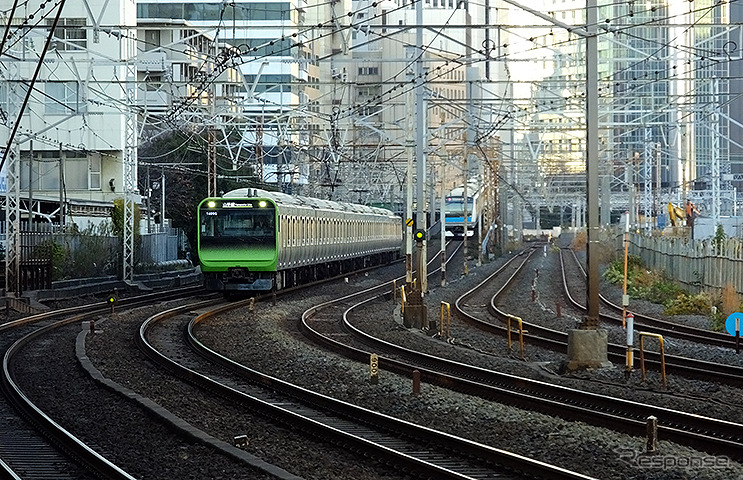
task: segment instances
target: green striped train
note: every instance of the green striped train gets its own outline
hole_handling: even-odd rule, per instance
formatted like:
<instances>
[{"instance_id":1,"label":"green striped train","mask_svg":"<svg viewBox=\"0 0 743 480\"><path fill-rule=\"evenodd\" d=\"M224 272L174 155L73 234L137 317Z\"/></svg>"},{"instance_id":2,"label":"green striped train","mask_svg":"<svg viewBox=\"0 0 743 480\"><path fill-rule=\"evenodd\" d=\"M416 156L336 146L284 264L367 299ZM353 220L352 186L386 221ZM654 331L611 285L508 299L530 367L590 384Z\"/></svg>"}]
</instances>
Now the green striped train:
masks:
<instances>
[{"instance_id":1,"label":"green striped train","mask_svg":"<svg viewBox=\"0 0 743 480\"><path fill-rule=\"evenodd\" d=\"M399 257L402 244L402 221L389 210L361 205L323 200L249 188L242 188L225 193L222 197L207 198L199 203L197 215L198 226L197 249L205 286L208 290L221 291L227 296L240 291L266 291L277 290L389 262Z\"/></svg>"}]
</instances>

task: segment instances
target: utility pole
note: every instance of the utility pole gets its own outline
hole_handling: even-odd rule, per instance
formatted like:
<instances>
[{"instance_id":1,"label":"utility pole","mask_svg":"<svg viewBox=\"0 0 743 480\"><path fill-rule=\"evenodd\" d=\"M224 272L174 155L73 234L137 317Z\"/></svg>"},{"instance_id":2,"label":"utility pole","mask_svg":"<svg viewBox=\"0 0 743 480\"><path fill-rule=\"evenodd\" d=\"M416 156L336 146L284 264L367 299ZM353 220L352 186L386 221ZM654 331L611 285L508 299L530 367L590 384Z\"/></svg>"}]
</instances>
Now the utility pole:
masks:
<instances>
[{"instance_id":1,"label":"utility pole","mask_svg":"<svg viewBox=\"0 0 743 480\"><path fill-rule=\"evenodd\" d=\"M416 2L416 46L413 52L414 63L415 123L415 141L413 147L408 149L408 213L407 220L411 219L412 189L412 168L413 152L415 157L416 183L416 222L417 282L413 282L410 275L406 276L406 293L407 301L404 312L403 324L407 327L428 328L427 308L423 300L423 296L427 289L427 256L426 252L427 234L427 225L425 203L426 164L425 155L426 140L427 136L425 131L426 125L424 102L423 53L423 34L422 27L423 19L422 2ZM408 245L413 242L409 221L408 220L407 236ZM409 252L405 263L409 266L412 261L412 256ZM412 126L410 120L408 125Z\"/></svg>"},{"instance_id":2,"label":"utility pole","mask_svg":"<svg viewBox=\"0 0 743 480\"><path fill-rule=\"evenodd\" d=\"M423 58L425 52L423 46L423 2L419 1L416 4L416 42L417 58L415 64L415 90L416 102L415 106L416 134L415 148L416 152L416 190L417 212L417 229L428 230L426 215L425 189L426 167L426 157L427 135L426 128L427 124L426 111L424 104L424 80ZM427 238L423 242L419 242L419 254L423 260L420 262L421 268L418 273L420 287L422 296L428 290L427 283Z\"/></svg>"},{"instance_id":3,"label":"utility pole","mask_svg":"<svg viewBox=\"0 0 743 480\"><path fill-rule=\"evenodd\" d=\"M586 132L587 154L586 158L587 254L587 313L578 329L570 330L568 340L568 369L595 368L611 365L607 358L608 350L608 331L599 329L599 250L600 245L599 232L599 160L598 75L598 13L597 0L586 0Z\"/></svg>"},{"instance_id":4,"label":"utility pole","mask_svg":"<svg viewBox=\"0 0 743 480\"><path fill-rule=\"evenodd\" d=\"M119 38L120 42L125 74L125 102L126 106L125 123L125 139L123 164L124 202L123 228L122 281L127 282L133 282L134 256L134 240L135 236L134 227L135 200L137 177L137 139L135 110L136 106L136 67L135 63L136 49L136 29L128 29L126 38Z\"/></svg>"},{"instance_id":5,"label":"utility pole","mask_svg":"<svg viewBox=\"0 0 743 480\"><path fill-rule=\"evenodd\" d=\"M588 311L583 327L587 329L597 329L599 320L599 259L598 254L599 240L599 215L598 174L599 146L598 129L599 125L598 112L598 38L597 30L598 20L597 0L586 0L586 23L587 27L586 46L586 126L587 148L586 168L587 176L587 205L588 209L587 224L587 253L588 267L587 300Z\"/></svg>"},{"instance_id":6,"label":"utility pole","mask_svg":"<svg viewBox=\"0 0 743 480\"><path fill-rule=\"evenodd\" d=\"M413 144L413 119L408 115L408 128L406 133L407 139L406 153L407 157L406 186L406 223L405 227L406 259L406 285L411 288L413 280L412 272L413 268L412 264L413 250L413 217L412 213L413 197L413 176L414 166L415 148ZM407 95L407 111L411 111L414 103L413 98L413 93L411 90Z\"/></svg>"}]
</instances>

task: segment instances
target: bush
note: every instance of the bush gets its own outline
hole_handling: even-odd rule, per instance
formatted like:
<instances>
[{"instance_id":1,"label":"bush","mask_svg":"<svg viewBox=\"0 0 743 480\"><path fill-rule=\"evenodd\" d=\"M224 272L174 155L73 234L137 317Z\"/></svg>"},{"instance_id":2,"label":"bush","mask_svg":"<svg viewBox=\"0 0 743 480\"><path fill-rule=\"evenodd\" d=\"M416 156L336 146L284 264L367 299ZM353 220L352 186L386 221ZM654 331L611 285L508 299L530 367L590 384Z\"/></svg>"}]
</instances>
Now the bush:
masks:
<instances>
[{"instance_id":1,"label":"bush","mask_svg":"<svg viewBox=\"0 0 743 480\"><path fill-rule=\"evenodd\" d=\"M576 234L571 245L571 248L576 251L581 251L586 249L587 241L587 234L585 231L581 231L576 233Z\"/></svg>"},{"instance_id":2,"label":"bush","mask_svg":"<svg viewBox=\"0 0 743 480\"><path fill-rule=\"evenodd\" d=\"M677 284L666 276L663 272L646 269L640 258L635 256L629 256L627 268L627 293L633 297L664 305L666 315L693 314L710 315L712 302L707 294L691 295L686 292ZM607 281L616 284L623 284L624 278L624 259L614 261L610 264L604 274Z\"/></svg>"},{"instance_id":3,"label":"bush","mask_svg":"<svg viewBox=\"0 0 743 480\"><path fill-rule=\"evenodd\" d=\"M696 295L692 295L685 293L681 293L675 298L667 304L664 313L668 315L696 314L701 315L711 315L712 300L705 292Z\"/></svg>"}]
</instances>

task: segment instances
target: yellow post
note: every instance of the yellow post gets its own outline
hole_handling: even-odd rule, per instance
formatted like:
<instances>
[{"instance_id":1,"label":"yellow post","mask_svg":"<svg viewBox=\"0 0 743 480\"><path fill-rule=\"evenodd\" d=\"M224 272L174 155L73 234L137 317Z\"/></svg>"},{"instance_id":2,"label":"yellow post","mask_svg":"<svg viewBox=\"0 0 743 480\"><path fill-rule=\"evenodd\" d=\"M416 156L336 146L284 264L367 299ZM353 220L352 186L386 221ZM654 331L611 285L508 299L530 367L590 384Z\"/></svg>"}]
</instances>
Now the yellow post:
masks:
<instances>
[{"instance_id":1,"label":"yellow post","mask_svg":"<svg viewBox=\"0 0 743 480\"><path fill-rule=\"evenodd\" d=\"M524 358L524 347L523 334L524 332L523 327L523 323L521 318L513 315L507 315L507 336L508 340L507 342L509 350L510 352L511 348L511 319L517 320L518 324L519 335L520 351L520 355L523 360Z\"/></svg>"},{"instance_id":2,"label":"yellow post","mask_svg":"<svg viewBox=\"0 0 743 480\"><path fill-rule=\"evenodd\" d=\"M440 314L441 319L440 320L440 336L444 337L444 313L446 310L446 338L449 338L449 327L451 315L450 312L450 304L442 301L441 303Z\"/></svg>"},{"instance_id":3,"label":"yellow post","mask_svg":"<svg viewBox=\"0 0 743 480\"><path fill-rule=\"evenodd\" d=\"M406 300L405 287L404 285L403 285L400 290L401 290L401 310L404 314Z\"/></svg>"},{"instance_id":4,"label":"yellow post","mask_svg":"<svg viewBox=\"0 0 743 480\"><path fill-rule=\"evenodd\" d=\"M665 368L664 343L662 335L645 332L640 332L639 336L640 340L640 351L641 371L641 375L642 381L645 381L644 349L644 338L645 336L658 338L659 342L660 349L661 363L661 371L663 388L666 388L667 384Z\"/></svg>"}]
</instances>

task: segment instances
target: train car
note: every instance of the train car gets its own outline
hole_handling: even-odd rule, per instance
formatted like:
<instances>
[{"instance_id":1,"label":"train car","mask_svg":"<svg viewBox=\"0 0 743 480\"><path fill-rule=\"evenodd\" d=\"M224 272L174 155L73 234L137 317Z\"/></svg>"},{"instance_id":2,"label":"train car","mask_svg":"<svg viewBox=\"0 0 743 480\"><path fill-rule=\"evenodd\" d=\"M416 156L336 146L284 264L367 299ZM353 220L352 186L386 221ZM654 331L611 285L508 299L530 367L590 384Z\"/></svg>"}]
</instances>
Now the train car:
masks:
<instances>
[{"instance_id":1,"label":"train car","mask_svg":"<svg viewBox=\"0 0 743 480\"><path fill-rule=\"evenodd\" d=\"M445 198L445 230L448 235L452 235L456 237L460 237L464 235L464 217L465 213L464 198L464 186L453 188ZM476 229L480 220L482 187L476 182L471 181L467 185L467 226L470 236Z\"/></svg>"},{"instance_id":2,"label":"train car","mask_svg":"<svg viewBox=\"0 0 743 480\"><path fill-rule=\"evenodd\" d=\"M402 244L402 219L385 209L290 195L256 189L243 188L229 192L218 198L207 198L199 203L197 215L198 227L197 246L205 287L209 290L229 292L276 290L388 262L398 258Z\"/></svg>"}]
</instances>

